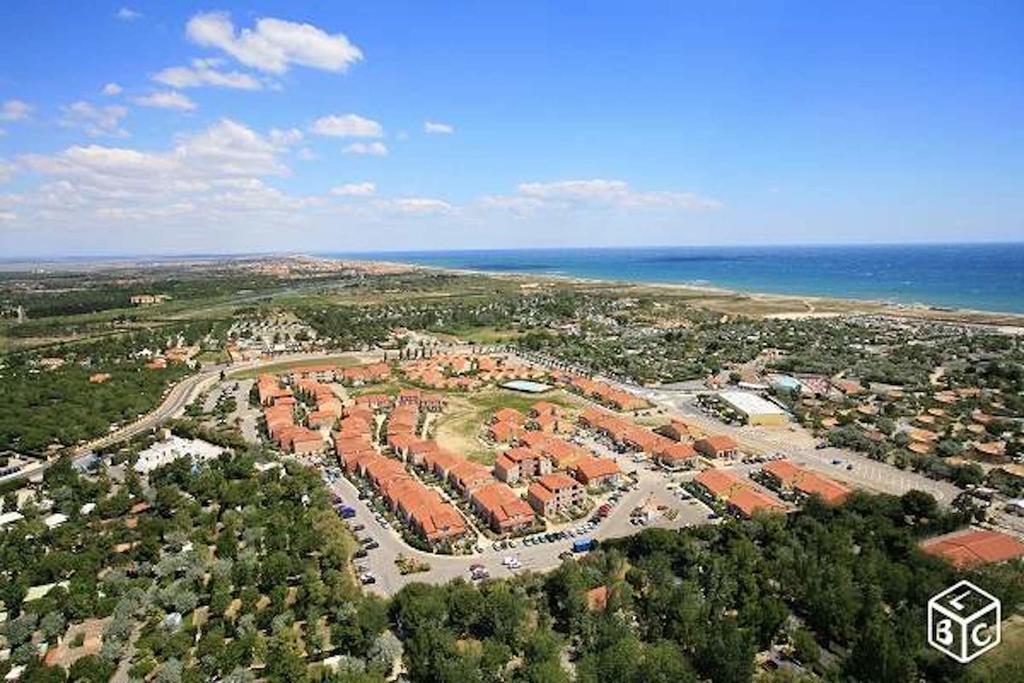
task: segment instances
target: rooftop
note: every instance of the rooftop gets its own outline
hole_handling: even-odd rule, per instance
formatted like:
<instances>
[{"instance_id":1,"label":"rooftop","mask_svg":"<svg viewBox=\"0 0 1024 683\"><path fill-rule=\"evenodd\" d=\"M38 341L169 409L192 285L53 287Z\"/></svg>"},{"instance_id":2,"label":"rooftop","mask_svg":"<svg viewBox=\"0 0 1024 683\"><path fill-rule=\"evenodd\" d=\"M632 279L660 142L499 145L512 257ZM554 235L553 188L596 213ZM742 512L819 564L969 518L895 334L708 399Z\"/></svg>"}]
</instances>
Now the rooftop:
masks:
<instances>
[{"instance_id":1,"label":"rooftop","mask_svg":"<svg viewBox=\"0 0 1024 683\"><path fill-rule=\"evenodd\" d=\"M718 393L719 397L734 408L746 415L758 415L777 414L786 415L785 411L777 405L755 394L741 391L723 391Z\"/></svg>"},{"instance_id":2,"label":"rooftop","mask_svg":"<svg viewBox=\"0 0 1024 683\"><path fill-rule=\"evenodd\" d=\"M958 568L964 568L987 564L1002 562L1024 556L1024 543L1010 535L995 531L979 529L966 529L930 539L923 542L920 548L926 553L946 560Z\"/></svg>"}]
</instances>

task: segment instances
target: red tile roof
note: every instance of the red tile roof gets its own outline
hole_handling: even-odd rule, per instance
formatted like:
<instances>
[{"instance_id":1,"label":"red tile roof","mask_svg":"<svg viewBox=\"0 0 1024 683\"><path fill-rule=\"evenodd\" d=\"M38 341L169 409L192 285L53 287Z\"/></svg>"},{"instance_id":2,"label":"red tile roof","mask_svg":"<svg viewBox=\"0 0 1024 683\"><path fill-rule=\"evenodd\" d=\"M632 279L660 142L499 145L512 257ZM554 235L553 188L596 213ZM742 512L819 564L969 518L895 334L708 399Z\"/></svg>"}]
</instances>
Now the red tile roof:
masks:
<instances>
[{"instance_id":1,"label":"red tile roof","mask_svg":"<svg viewBox=\"0 0 1024 683\"><path fill-rule=\"evenodd\" d=\"M1024 556L1024 543L1015 537L1004 533L989 530L967 529L927 540L920 545L925 553L943 558L958 568L965 568L1006 561Z\"/></svg>"},{"instance_id":2,"label":"red tile roof","mask_svg":"<svg viewBox=\"0 0 1024 683\"><path fill-rule=\"evenodd\" d=\"M616 462L610 458L604 458L586 457L579 460L576 464L576 470L578 478L584 483L588 483L601 480L619 474L620 469Z\"/></svg>"},{"instance_id":3,"label":"red tile roof","mask_svg":"<svg viewBox=\"0 0 1024 683\"><path fill-rule=\"evenodd\" d=\"M763 469L777 479L785 486L791 487L808 495L818 494L826 503L837 504L845 500L852 492L849 488L825 476L798 466L787 460L780 460L767 463Z\"/></svg>"}]
</instances>

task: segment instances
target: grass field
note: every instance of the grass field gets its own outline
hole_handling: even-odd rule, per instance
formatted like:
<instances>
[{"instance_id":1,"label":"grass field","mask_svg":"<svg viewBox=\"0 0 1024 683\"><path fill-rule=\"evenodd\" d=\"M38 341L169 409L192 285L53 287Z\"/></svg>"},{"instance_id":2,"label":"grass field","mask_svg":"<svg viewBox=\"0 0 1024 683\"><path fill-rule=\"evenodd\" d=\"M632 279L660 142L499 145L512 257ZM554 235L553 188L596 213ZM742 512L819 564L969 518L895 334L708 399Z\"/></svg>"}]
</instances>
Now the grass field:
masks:
<instances>
[{"instance_id":1,"label":"grass field","mask_svg":"<svg viewBox=\"0 0 1024 683\"><path fill-rule=\"evenodd\" d=\"M1003 621L1000 644L991 651L983 655L970 665L970 669L975 673L980 681L990 681L998 683L1024 680L1024 616L1015 615Z\"/></svg>"},{"instance_id":2,"label":"grass field","mask_svg":"<svg viewBox=\"0 0 1024 683\"><path fill-rule=\"evenodd\" d=\"M482 344L493 344L512 341L525 334L517 330L500 329L493 327L481 327L477 328L448 328L438 331L437 336L444 338Z\"/></svg>"},{"instance_id":3,"label":"grass field","mask_svg":"<svg viewBox=\"0 0 1024 683\"><path fill-rule=\"evenodd\" d=\"M538 395L529 395L498 388L491 388L473 394L461 395L449 395L448 409L434 422L434 437L442 447L483 464L492 465L497 453L496 449L485 444L479 438L491 415L500 408L512 408L524 413L537 401L544 400L567 408L576 408L582 405L579 399L562 390L557 390Z\"/></svg>"},{"instance_id":4,"label":"grass field","mask_svg":"<svg viewBox=\"0 0 1024 683\"><path fill-rule=\"evenodd\" d=\"M257 368L246 369L235 372L229 372L229 376L234 379L251 379L265 373L278 374L292 369L304 367L324 365L332 365L347 367L359 364L357 360L349 356L327 356L308 359L301 359L264 365Z\"/></svg>"}]
</instances>

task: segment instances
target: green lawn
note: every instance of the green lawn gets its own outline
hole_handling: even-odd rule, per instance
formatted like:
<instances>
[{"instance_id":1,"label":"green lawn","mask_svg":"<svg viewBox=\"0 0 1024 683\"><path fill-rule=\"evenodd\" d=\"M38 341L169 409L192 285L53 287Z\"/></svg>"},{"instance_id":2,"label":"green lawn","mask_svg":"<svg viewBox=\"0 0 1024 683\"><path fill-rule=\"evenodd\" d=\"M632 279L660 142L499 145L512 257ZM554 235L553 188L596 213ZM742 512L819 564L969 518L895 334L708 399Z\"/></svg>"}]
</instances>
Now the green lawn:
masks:
<instances>
[{"instance_id":1,"label":"green lawn","mask_svg":"<svg viewBox=\"0 0 1024 683\"><path fill-rule=\"evenodd\" d=\"M449 409L438 418L434 430L435 437L442 446L469 459L488 465L493 464L497 450L481 442L478 437L494 412L502 408L513 408L525 414L531 405L542 400L566 407L579 407L579 400L560 389L537 395L530 395L499 388L490 388L479 392L462 395L449 395Z\"/></svg>"}]
</instances>

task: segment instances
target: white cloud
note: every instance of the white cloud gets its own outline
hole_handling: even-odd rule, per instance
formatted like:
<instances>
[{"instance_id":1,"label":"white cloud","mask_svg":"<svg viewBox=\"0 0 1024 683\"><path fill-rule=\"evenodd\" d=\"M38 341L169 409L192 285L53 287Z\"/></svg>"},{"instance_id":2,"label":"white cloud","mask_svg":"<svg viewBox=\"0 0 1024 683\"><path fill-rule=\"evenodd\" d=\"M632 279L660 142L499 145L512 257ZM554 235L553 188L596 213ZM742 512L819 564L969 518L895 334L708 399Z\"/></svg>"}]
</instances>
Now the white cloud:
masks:
<instances>
[{"instance_id":1,"label":"white cloud","mask_svg":"<svg viewBox=\"0 0 1024 683\"><path fill-rule=\"evenodd\" d=\"M707 210L720 208L722 204L717 200L706 198L690 192L660 191L640 191L632 189L626 181L602 179L583 179L548 182L533 182L521 183L518 187L519 199L525 198L546 204L567 206L578 205L608 206L620 208L653 209Z\"/></svg>"},{"instance_id":2,"label":"white cloud","mask_svg":"<svg viewBox=\"0 0 1024 683\"><path fill-rule=\"evenodd\" d=\"M413 215L426 215L446 212L452 210L453 207L447 202L439 199L422 197L405 197L388 200L379 204L380 208L389 209L399 213Z\"/></svg>"},{"instance_id":3,"label":"white cloud","mask_svg":"<svg viewBox=\"0 0 1024 683\"><path fill-rule=\"evenodd\" d=\"M286 148L291 147L300 142L304 139L303 132L296 128L288 129L271 129L268 134L270 141L276 146Z\"/></svg>"},{"instance_id":4,"label":"white cloud","mask_svg":"<svg viewBox=\"0 0 1024 683\"><path fill-rule=\"evenodd\" d=\"M133 101L142 106L160 108L181 111L192 111L198 106L187 96L182 93L175 91L158 91L145 96L138 97Z\"/></svg>"},{"instance_id":5,"label":"white cloud","mask_svg":"<svg viewBox=\"0 0 1024 683\"><path fill-rule=\"evenodd\" d=\"M91 137L111 136L116 137L126 137L128 133L120 125L122 119L127 115L128 111L126 107L118 105L97 106L85 101L78 101L69 105L61 107L62 115L60 122L62 126L82 129Z\"/></svg>"},{"instance_id":6,"label":"white cloud","mask_svg":"<svg viewBox=\"0 0 1024 683\"><path fill-rule=\"evenodd\" d=\"M102 94L108 96L115 96L119 94L123 91L122 87L116 83L112 82L105 85L102 90Z\"/></svg>"},{"instance_id":7,"label":"white cloud","mask_svg":"<svg viewBox=\"0 0 1024 683\"><path fill-rule=\"evenodd\" d=\"M311 148L305 147L298 150L296 154L299 159L305 161L311 161L317 159L318 156Z\"/></svg>"},{"instance_id":8,"label":"white cloud","mask_svg":"<svg viewBox=\"0 0 1024 683\"><path fill-rule=\"evenodd\" d=\"M245 65L264 71L277 74L285 73L293 64L335 72L344 72L354 63L362 59L362 52L341 33L330 34L315 26L272 18L258 18L254 27L237 31L229 15L221 12L199 13L189 20L186 29L188 37L198 45L220 49Z\"/></svg>"},{"instance_id":9,"label":"white cloud","mask_svg":"<svg viewBox=\"0 0 1024 683\"><path fill-rule=\"evenodd\" d=\"M249 74L237 71L221 71L217 69L223 60L213 59L197 59L192 61L191 66L182 66L166 68L153 75L152 80L176 88L183 88L209 86L247 90L259 90L264 86L258 79Z\"/></svg>"},{"instance_id":10,"label":"white cloud","mask_svg":"<svg viewBox=\"0 0 1024 683\"><path fill-rule=\"evenodd\" d=\"M123 21L134 21L142 17L142 13L128 7L121 7L115 15L116 18Z\"/></svg>"},{"instance_id":11,"label":"white cloud","mask_svg":"<svg viewBox=\"0 0 1024 683\"><path fill-rule=\"evenodd\" d=\"M385 156L389 153L386 145L380 142L371 142L367 143L361 142L356 142L344 147L342 151L345 154L354 155L377 156Z\"/></svg>"},{"instance_id":12,"label":"white cloud","mask_svg":"<svg viewBox=\"0 0 1024 683\"><path fill-rule=\"evenodd\" d=\"M5 121L20 121L28 119L32 111L32 106L23 101L15 99L4 101L0 108L0 120Z\"/></svg>"},{"instance_id":13,"label":"white cloud","mask_svg":"<svg viewBox=\"0 0 1024 683\"><path fill-rule=\"evenodd\" d=\"M345 184L332 188L330 191L331 194L341 196L366 196L373 195L376 191L376 187L375 183L367 181L368 182L352 183Z\"/></svg>"},{"instance_id":14,"label":"white cloud","mask_svg":"<svg viewBox=\"0 0 1024 683\"><path fill-rule=\"evenodd\" d=\"M315 134L332 137L349 137L378 138L383 136L384 132L381 124L376 121L354 114L331 115L318 118L312 125L310 129Z\"/></svg>"},{"instance_id":15,"label":"white cloud","mask_svg":"<svg viewBox=\"0 0 1024 683\"><path fill-rule=\"evenodd\" d=\"M589 199L606 198L610 196L618 196L628 191L628 185L625 181L613 180L592 179L588 180L572 180L548 182L529 182L519 184L518 189L521 194L542 199Z\"/></svg>"},{"instance_id":16,"label":"white cloud","mask_svg":"<svg viewBox=\"0 0 1024 683\"><path fill-rule=\"evenodd\" d=\"M14 172L14 167L0 159L0 183L6 182L13 176Z\"/></svg>"},{"instance_id":17,"label":"white cloud","mask_svg":"<svg viewBox=\"0 0 1024 683\"><path fill-rule=\"evenodd\" d=\"M18 162L30 171L70 181L82 187L89 187L114 193L182 191L195 192L260 176L288 174L288 170L278 158L286 148L242 124L226 118L201 131L178 136L172 149L166 152L153 152L127 148L94 145L70 147L57 155L24 155Z\"/></svg>"},{"instance_id":18,"label":"white cloud","mask_svg":"<svg viewBox=\"0 0 1024 683\"><path fill-rule=\"evenodd\" d=\"M157 227L182 231L235 230L243 232L257 225L269 226L275 221L291 221L326 201L326 197L290 195L267 184L266 179L291 173L282 160L295 136L287 131L262 134L238 122L224 119L206 128L177 136L170 148L158 151L99 145L76 145L52 155L30 154L15 159L16 169L44 178L40 184L18 196L0 194L0 211L17 211L21 223L44 226L70 236L83 230L103 241L116 223L127 229L140 229L154 239L159 239Z\"/></svg>"},{"instance_id":19,"label":"white cloud","mask_svg":"<svg viewBox=\"0 0 1024 683\"><path fill-rule=\"evenodd\" d=\"M242 124L229 119L224 119L199 134L182 136L174 154L181 159L202 162L203 166L227 175L286 175L289 171L278 161L277 155L287 150L290 145L289 136L271 133L267 136L263 136Z\"/></svg>"},{"instance_id":20,"label":"white cloud","mask_svg":"<svg viewBox=\"0 0 1024 683\"><path fill-rule=\"evenodd\" d=\"M453 125L438 122L426 121L424 124L424 131L429 134L451 134L455 131Z\"/></svg>"}]
</instances>

